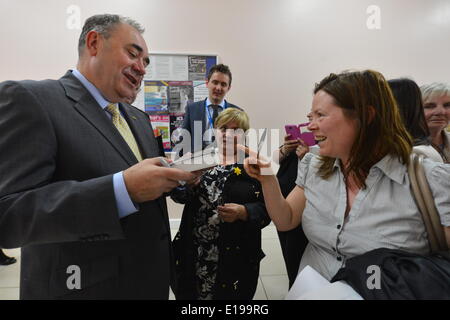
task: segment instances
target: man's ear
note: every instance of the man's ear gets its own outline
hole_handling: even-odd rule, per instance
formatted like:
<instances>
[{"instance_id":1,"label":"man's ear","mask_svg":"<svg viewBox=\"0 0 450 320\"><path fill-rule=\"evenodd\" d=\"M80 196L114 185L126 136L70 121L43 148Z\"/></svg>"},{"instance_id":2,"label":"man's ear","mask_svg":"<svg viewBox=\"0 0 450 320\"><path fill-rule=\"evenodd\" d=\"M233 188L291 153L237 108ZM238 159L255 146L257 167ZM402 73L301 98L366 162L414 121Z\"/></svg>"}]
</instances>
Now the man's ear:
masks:
<instances>
[{"instance_id":1,"label":"man's ear","mask_svg":"<svg viewBox=\"0 0 450 320\"><path fill-rule=\"evenodd\" d=\"M87 33L85 44L86 42L85 48L87 52L88 52L90 56L95 56L98 54L99 46L101 40L100 38L100 34L96 31L91 31Z\"/></svg>"}]
</instances>

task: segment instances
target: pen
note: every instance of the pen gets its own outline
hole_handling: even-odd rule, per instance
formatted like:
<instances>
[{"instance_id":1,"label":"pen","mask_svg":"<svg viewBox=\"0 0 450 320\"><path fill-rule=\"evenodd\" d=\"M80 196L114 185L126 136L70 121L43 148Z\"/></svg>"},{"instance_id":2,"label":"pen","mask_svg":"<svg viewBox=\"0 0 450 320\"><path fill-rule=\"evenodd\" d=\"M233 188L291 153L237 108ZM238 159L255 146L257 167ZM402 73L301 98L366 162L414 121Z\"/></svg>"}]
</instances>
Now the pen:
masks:
<instances>
[{"instance_id":1,"label":"pen","mask_svg":"<svg viewBox=\"0 0 450 320\"><path fill-rule=\"evenodd\" d=\"M259 157L260 151L262 147L264 141L266 137L267 132L267 128L265 128L262 134L259 142L257 148L257 160Z\"/></svg>"}]
</instances>

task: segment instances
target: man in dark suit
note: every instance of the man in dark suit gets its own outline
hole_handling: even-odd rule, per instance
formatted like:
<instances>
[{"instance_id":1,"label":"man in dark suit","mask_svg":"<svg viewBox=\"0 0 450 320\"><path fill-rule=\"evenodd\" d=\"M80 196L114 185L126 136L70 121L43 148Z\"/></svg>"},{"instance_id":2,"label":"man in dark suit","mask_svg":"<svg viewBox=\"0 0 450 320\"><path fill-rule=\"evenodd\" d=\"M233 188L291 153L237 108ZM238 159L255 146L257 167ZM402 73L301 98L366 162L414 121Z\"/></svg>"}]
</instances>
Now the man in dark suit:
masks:
<instances>
[{"instance_id":1,"label":"man in dark suit","mask_svg":"<svg viewBox=\"0 0 450 320\"><path fill-rule=\"evenodd\" d=\"M79 42L79 59L76 70L69 70L60 80L5 82L0 84L0 234L0 247L22 247L20 298L28 299L167 299L173 272L169 225L165 199L161 196L178 185L178 181L195 179L195 175L180 170L162 167L158 158L158 148L148 116L126 103L133 101L144 75L149 56L141 26L130 19L115 15L97 15L86 20Z\"/></svg>"},{"instance_id":2,"label":"man in dark suit","mask_svg":"<svg viewBox=\"0 0 450 320\"><path fill-rule=\"evenodd\" d=\"M214 140L213 135L214 122L219 113L227 108L233 107L240 109L239 107L228 102L224 99L231 87L232 75L228 65L219 64L212 67L208 74L206 84L209 94L207 99L193 103L187 105L186 110L183 127L190 135L190 151L198 151L204 148ZM185 136L183 136L183 148L187 149Z\"/></svg>"}]
</instances>

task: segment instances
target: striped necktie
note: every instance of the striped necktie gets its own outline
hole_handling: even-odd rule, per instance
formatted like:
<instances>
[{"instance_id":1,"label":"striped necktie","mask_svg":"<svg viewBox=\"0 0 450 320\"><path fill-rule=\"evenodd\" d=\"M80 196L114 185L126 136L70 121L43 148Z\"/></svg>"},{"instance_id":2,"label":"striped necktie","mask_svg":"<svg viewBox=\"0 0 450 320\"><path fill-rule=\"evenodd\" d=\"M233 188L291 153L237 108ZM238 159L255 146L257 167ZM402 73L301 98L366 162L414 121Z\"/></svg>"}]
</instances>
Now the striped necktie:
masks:
<instances>
[{"instance_id":1,"label":"striped necktie","mask_svg":"<svg viewBox=\"0 0 450 320\"><path fill-rule=\"evenodd\" d=\"M139 161L143 160L138 146L130 128L125 119L121 115L117 104L110 104L106 107L106 111L110 113L112 117L112 122L124 139L137 159Z\"/></svg>"}]
</instances>

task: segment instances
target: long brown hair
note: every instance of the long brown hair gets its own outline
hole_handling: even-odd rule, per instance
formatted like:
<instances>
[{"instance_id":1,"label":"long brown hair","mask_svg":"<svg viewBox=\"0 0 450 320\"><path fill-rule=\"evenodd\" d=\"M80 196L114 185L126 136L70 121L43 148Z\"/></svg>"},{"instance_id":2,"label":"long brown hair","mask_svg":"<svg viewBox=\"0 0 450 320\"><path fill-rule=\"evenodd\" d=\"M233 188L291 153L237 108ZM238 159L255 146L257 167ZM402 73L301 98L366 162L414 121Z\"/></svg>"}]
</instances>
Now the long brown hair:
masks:
<instances>
[{"instance_id":1,"label":"long brown hair","mask_svg":"<svg viewBox=\"0 0 450 320\"><path fill-rule=\"evenodd\" d=\"M407 78L400 78L396 79L392 79L387 81L397 103L401 116L404 122L405 127L411 135L414 140L414 145L429 145L428 139L430 135L429 129L425 117L421 91L415 81Z\"/></svg>"},{"instance_id":2,"label":"long brown hair","mask_svg":"<svg viewBox=\"0 0 450 320\"><path fill-rule=\"evenodd\" d=\"M412 146L412 139L404 125L390 87L381 73L371 70L347 72L337 74L330 74L315 86L314 93L323 90L334 98L335 104L343 109L344 115L357 120L358 125L356 138L351 149L348 166L344 170L345 177L353 174L359 188L366 188L365 179L371 167L388 154L397 157L401 163L408 164ZM332 175L334 163L336 159L322 156L319 174L326 179Z\"/></svg>"}]
</instances>

